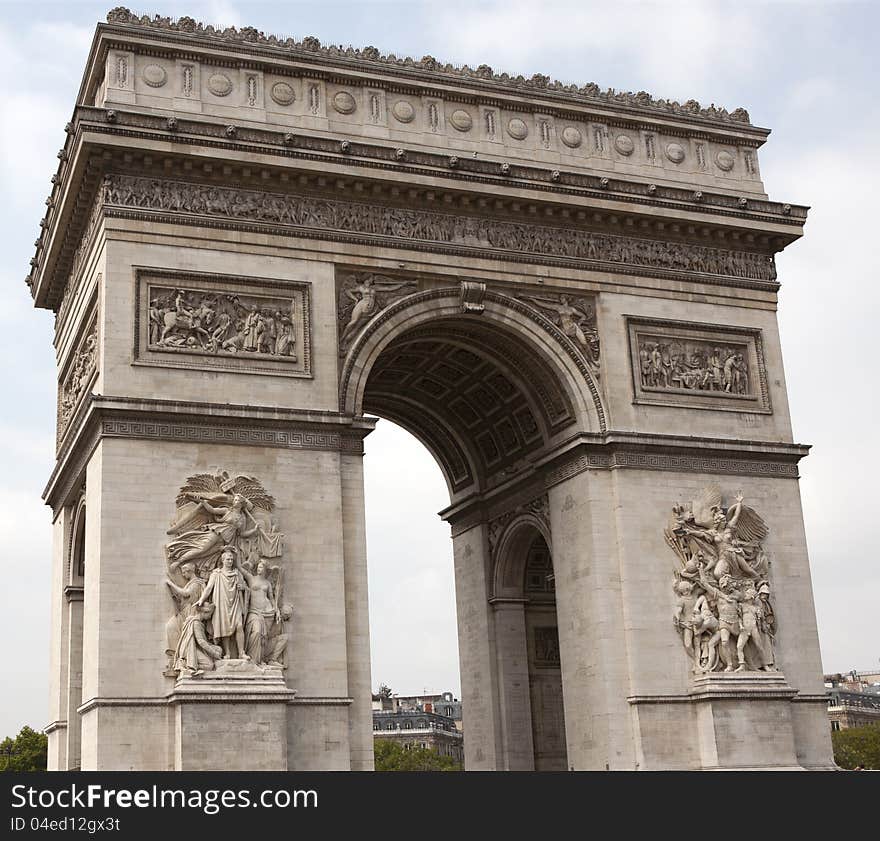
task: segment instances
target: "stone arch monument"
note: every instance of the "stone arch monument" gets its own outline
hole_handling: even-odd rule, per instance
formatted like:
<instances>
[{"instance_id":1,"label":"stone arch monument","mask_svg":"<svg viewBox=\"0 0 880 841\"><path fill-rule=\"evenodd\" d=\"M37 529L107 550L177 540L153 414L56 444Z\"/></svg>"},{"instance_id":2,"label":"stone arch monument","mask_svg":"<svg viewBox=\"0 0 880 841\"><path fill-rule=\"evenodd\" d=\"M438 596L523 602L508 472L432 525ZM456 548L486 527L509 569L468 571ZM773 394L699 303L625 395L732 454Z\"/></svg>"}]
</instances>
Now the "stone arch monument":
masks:
<instances>
[{"instance_id":1,"label":"stone arch monument","mask_svg":"<svg viewBox=\"0 0 880 841\"><path fill-rule=\"evenodd\" d=\"M50 767L94 769L371 769L372 743L362 444L379 415L408 428L432 452L447 479L454 558L468 769L823 768L832 763L796 467L808 448L792 442L778 330L774 254L801 236L807 209L767 200L756 155L767 135L745 113L520 77L319 44L114 10L97 29L27 281L37 306L55 311L59 379L57 461L44 495L54 517Z\"/></svg>"}]
</instances>

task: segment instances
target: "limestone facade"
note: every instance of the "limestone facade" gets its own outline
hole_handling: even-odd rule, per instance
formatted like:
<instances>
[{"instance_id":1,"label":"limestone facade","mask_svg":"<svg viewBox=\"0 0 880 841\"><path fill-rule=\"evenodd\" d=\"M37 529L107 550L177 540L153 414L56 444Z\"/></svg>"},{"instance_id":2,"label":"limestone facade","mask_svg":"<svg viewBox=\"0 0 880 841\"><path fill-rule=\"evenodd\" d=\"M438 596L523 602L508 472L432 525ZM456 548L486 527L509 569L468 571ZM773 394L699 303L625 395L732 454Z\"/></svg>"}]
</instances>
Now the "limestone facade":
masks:
<instances>
[{"instance_id":1,"label":"limestone facade","mask_svg":"<svg viewBox=\"0 0 880 841\"><path fill-rule=\"evenodd\" d=\"M768 133L735 112L498 76L486 68L467 70L267 38L251 30L217 30L114 11L98 26L28 280L36 305L55 310L59 381L57 463L44 494L54 514L50 767L96 769L370 769L372 754L362 444L379 415L410 429L434 453L449 486L459 634L468 769L826 767L833 765L796 467L809 448L793 443L776 315L778 287L773 255L801 236L807 209L767 200L756 155ZM775 671L695 672L671 618L676 604L666 527L670 509L718 485L730 518L736 492L767 522L762 579L773 595ZM226 577L244 605L230 620L196 618L189 603L165 582L187 587L182 568L190 557L207 585L228 545L236 549ZM188 651L166 656L169 617L190 628ZM235 615L264 642L256 649L235 643ZM266 652L283 631L287 640L277 660L242 650ZM219 477L215 485L193 486L196 476ZM219 639L235 656L210 654Z\"/></svg>"}]
</instances>

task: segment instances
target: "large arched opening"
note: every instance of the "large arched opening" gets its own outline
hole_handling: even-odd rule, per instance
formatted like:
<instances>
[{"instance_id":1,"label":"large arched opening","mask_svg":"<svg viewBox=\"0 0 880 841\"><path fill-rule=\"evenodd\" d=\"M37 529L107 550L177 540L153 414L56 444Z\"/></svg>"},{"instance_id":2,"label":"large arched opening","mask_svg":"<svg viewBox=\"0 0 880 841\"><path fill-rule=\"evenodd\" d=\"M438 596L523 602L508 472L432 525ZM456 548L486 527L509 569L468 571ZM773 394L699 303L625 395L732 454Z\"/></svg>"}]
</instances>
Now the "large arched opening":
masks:
<instances>
[{"instance_id":1,"label":"large arched opening","mask_svg":"<svg viewBox=\"0 0 880 841\"><path fill-rule=\"evenodd\" d=\"M581 431L601 431L604 423L595 381L583 357L547 318L521 302L496 293L482 301L478 311L463 311L458 287L418 293L393 304L358 335L346 355L341 382L341 404L354 415L368 414L391 420L422 442L442 469L451 504L442 514L451 524L456 551L456 584L466 757L484 757L491 742L492 759L480 766L508 769L562 770L568 767L550 522L544 490L534 491L541 464ZM464 583L463 567L481 566L482 589Z\"/></svg>"}]
</instances>

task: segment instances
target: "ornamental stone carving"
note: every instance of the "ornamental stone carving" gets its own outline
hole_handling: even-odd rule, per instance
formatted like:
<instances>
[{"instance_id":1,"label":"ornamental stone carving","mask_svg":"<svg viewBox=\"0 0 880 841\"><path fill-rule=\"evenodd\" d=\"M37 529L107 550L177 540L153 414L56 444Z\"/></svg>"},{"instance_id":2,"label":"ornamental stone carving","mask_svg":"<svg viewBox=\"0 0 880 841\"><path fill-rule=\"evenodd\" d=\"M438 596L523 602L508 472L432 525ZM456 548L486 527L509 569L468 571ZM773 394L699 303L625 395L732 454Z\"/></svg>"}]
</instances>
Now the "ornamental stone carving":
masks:
<instances>
[{"instance_id":1,"label":"ornamental stone carving","mask_svg":"<svg viewBox=\"0 0 880 841\"><path fill-rule=\"evenodd\" d=\"M284 106L291 105L295 100L295 92L293 87L288 82L275 82L270 89L270 97L275 103Z\"/></svg>"},{"instance_id":2,"label":"ornamental stone carving","mask_svg":"<svg viewBox=\"0 0 880 841\"><path fill-rule=\"evenodd\" d=\"M392 106L392 113L396 120L404 124L412 122L415 116L415 110L411 104L405 100L399 100Z\"/></svg>"},{"instance_id":3,"label":"ornamental stone carving","mask_svg":"<svg viewBox=\"0 0 880 841\"><path fill-rule=\"evenodd\" d=\"M723 149L716 154L715 159L716 165L723 171L727 172L733 169L735 162L733 155Z\"/></svg>"},{"instance_id":4,"label":"ornamental stone carving","mask_svg":"<svg viewBox=\"0 0 880 841\"><path fill-rule=\"evenodd\" d=\"M666 145L666 155L669 160L674 163L677 164L681 163L685 157L685 151L682 145L678 143L673 142Z\"/></svg>"},{"instance_id":5,"label":"ornamental stone carving","mask_svg":"<svg viewBox=\"0 0 880 841\"><path fill-rule=\"evenodd\" d=\"M460 287L461 312L479 314L483 312L485 308L483 303L486 290L486 284L481 282L471 281L462 281Z\"/></svg>"},{"instance_id":6,"label":"ornamental stone carving","mask_svg":"<svg viewBox=\"0 0 880 841\"><path fill-rule=\"evenodd\" d=\"M521 118L513 118L508 122L507 129L508 134L513 138L517 140L522 140L526 138L528 134L528 126Z\"/></svg>"},{"instance_id":7,"label":"ornamental stone carving","mask_svg":"<svg viewBox=\"0 0 880 841\"><path fill-rule=\"evenodd\" d=\"M157 64L149 64L144 69L142 73L143 80L148 86L156 88L164 86L167 80L167 72L163 67Z\"/></svg>"},{"instance_id":8,"label":"ornamental stone carving","mask_svg":"<svg viewBox=\"0 0 880 841\"><path fill-rule=\"evenodd\" d=\"M529 515L540 521L549 533L550 529L550 510L549 497L546 493L518 506L514 509L491 519L488 523L487 532L490 550L490 554L494 557L501 540L507 528L513 520L520 516Z\"/></svg>"},{"instance_id":9,"label":"ornamental stone carving","mask_svg":"<svg viewBox=\"0 0 880 841\"><path fill-rule=\"evenodd\" d=\"M295 324L297 317L295 305L290 299L268 299L157 286L151 286L151 292L148 348L172 353L177 350L214 354L243 354L297 362Z\"/></svg>"},{"instance_id":10,"label":"ornamental stone carving","mask_svg":"<svg viewBox=\"0 0 880 841\"><path fill-rule=\"evenodd\" d=\"M470 114L466 111L462 109L454 110L450 117L450 123L458 132L468 132L472 128L473 120Z\"/></svg>"},{"instance_id":11,"label":"ornamental stone carving","mask_svg":"<svg viewBox=\"0 0 880 841\"><path fill-rule=\"evenodd\" d=\"M595 307L590 301L583 297L574 298L566 294L561 294L551 297L520 294L516 296L546 314L576 346L586 358L592 368L597 369L599 365L600 345L596 322Z\"/></svg>"},{"instance_id":12,"label":"ornamental stone carving","mask_svg":"<svg viewBox=\"0 0 880 841\"><path fill-rule=\"evenodd\" d=\"M674 506L670 523L663 535L680 563L674 572L673 590L675 595L673 622L695 674L723 671L775 671L774 641L776 630L769 575L769 561L762 544L769 531L761 516L744 504L743 494L738 492L732 505L725 507L721 488L715 485L704 489L698 498L687 504Z\"/></svg>"},{"instance_id":13,"label":"ornamental stone carving","mask_svg":"<svg viewBox=\"0 0 880 841\"><path fill-rule=\"evenodd\" d=\"M233 89L233 84L230 78L225 73L215 73L209 77L207 84L209 91L216 96L220 97L224 97L230 94Z\"/></svg>"},{"instance_id":14,"label":"ornamental stone carving","mask_svg":"<svg viewBox=\"0 0 880 841\"><path fill-rule=\"evenodd\" d=\"M377 315L393 302L416 291L417 286L414 281L399 281L382 275L371 273L358 273L344 278L339 290L337 314L339 329L339 347L341 355L345 353L358 333Z\"/></svg>"},{"instance_id":15,"label":"ornamental stone carving","mask_svg":"<svg viewBox=\"0 0 880 841\"><path fill-rule=\"evenodd\" d=\"M747 349L745 345L728 344L723 346L697 341L679 340L665 343L640 336L639 347L639 373L643 389L661 389L745 395L751 394L749 365L747 359Z\"/></svg>"},{"instance_id":16,"label":"ornamental stone carving","mask_svg":"<svg viewBox=\"0 0 880 841\"><path fill-rule=\"evenodd\" d=\"M340 91L332 98L333 106L336 111L344 115L352 114L356 109L356 101L352 94L347 91Z\"/></svg>"},{"instance_id":17,"label":"ornamental stone carving","mask_svg":"<svg viewBox=\"0 0 880 841\"><path fill-rule=\"evenodd\" d=\"M307 284L143 269L138 271L138 282L136 363L173 367L200 367L215 369L271 372L296 376L310 373L310 355L308 325L309 296Z\"/></svg>"},{"instance_id":18,"label":"ornamental stone carving","mask_svg":"<svg viewBox=\"0 0 880 841\"><path fill-rule=\"evenodd\" d=\"M72 418L92 382L97 369L98 335L98 326L96 317L80 342L59 388L58 404L57 437L60 442Z\"/></svg>"},{"instance_id":19,"label":"ornamental stone carving","mask_svg":"<svg viewBox=\"0 0 880 841\"><path fill-rule=\"evenodd\" d=\"M216 668L220 660L234 666L248 663L251 674L260 675L286 667L287 632L285 623L292 617L292 607L283 603L284 587L282 559L284 538L273 517L274 501L256 478L240 475L232 477L226 472L191 475L178 494L176 515L167 533L171 537L165 546L166 582L175 610L166 624L167 675L182 678L197 677Z\"/></svg>"},{"instance_id":20,"label":"ornamental stone carving","mask_svg":"<svg viewBox=\"0 0 880 841\"><path fill-rule=\"evenodd\" d=\"M750 120L747 109L737 108L732 111L712 105L703 108L695 99L682 103L674 100L656 99L646 92L619 91L612 88L604 90L593 82L582 85L565 84L539 72L528 77L495 72L485 64L475 68L440 62L429 55L419 60L383 54L373 47L356 48L322 44L316 37L308 36L299 41L265 34L251 27L231 27L219 28L199 22L187 16L176 19L165 16L140 16L121 6L109 11L107 22L137 25L161 30L205 35L233 43L263 44L307 55L312 61L316 54L358 66L364 61L384 65L388 70L404 72L426 71L453 78L490 80L520 92L550 90L576 101L627 106L725 122L749 124Z\"/></svg>"},{"instance_id":21,"label":"ornamental stone carving","mask_svg":"<svg viewBox=\"0 0 880 841\"><path fill-rule=\"evenodd\" d=\"M702 407L767 413L771 410L760 330L629 317L628 322L636 402Z\"/></svg>"},{"instance_id":22,"label":"ornamental stone carving","mask_svg":"<svg viewBox=\"0 0 880 841\"><path fill-rule=\"evenodd\" d=\"M619 154L628 157L634 152L635 146L634 141L627 135L621 134L616 137L614 142L615 148Z\"/></svg>"},{"instance_id":23,"label":"ornamental stone carving","mask_svg":"<svg viewBox=\"0 0 880 841\"><path fill-rule=\"evenodd\" d=\"M562 141L568 148L578 148L582 143L582 135L579 129L571 126L568 126L563 129L561 136Z\"/></svg>"},{"instance_id":24,"label":"ornamental stone carving","mask_svg":"<svg viewBox=\"0 0 880 841\"><path fill-rule=\"evenodd\" d=\"M773 282L776 276L772 255L676 242L634 238L579 229L511 222L488 218L402 208L387 208L365 203L257 191L112 174L105 179L102 196L103 204L145 210L195 214L237 220L293 225L325 231L329 229L403 238L409 243L414 240L496 248L512 252L545 254L556 257L599 261L603 263L730 276Z\"/></svg>"}]
</instances>

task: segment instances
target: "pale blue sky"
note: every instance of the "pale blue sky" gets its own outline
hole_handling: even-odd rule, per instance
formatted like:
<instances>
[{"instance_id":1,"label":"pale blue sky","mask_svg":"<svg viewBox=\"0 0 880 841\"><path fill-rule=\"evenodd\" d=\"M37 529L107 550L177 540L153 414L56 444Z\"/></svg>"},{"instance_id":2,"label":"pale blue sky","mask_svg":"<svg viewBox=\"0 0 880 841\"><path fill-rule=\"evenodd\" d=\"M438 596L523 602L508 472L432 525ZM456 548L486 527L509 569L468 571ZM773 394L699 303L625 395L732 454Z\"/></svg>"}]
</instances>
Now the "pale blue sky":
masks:
<instances>
[{"instance_id":1,"label":"pale blue sky","mask_svg":"<svg viewBox=\"0 0 880 841\"><path fill-rule=\"evenodd\" d=\"M877 200L880 121L876 43L880 14L875 3L717 3L533 2L316 2L312 3L156 2L134 12L192 17L217 24L249 25L281 35L315 35L325 42L378 46L382 51L436 58L528 75L540 71L565 81L652 92L656 96L749 109L753 122L774 130L760 157L765 186L773 199L812 206L806 237L780 256L780 322L796 441L814 444L814 453L802 463L802 490L825 670L878 667L880 645L876 624L880 599L880 558L870 525L875 518L873 494L880 459L869 441L878 429L877 286L867 262L877 227L869 203ZM0 631L9 651L0 735L47 723L50 517L40 498L54 456L55 378L51 313L33 310L24 281L48 190L93 33L112 3L0 3L0 66L6 83L1 96L0 343L6 381L0 462L0 529L7 573L0 597ZM368 441L367 475L374 686L383 680L399 692L459 687L449 530L434 515L448 501L438 469L415 441L384 422ZM773 511L761 512L772 526Z\"/></svg>"}]
</instances>

